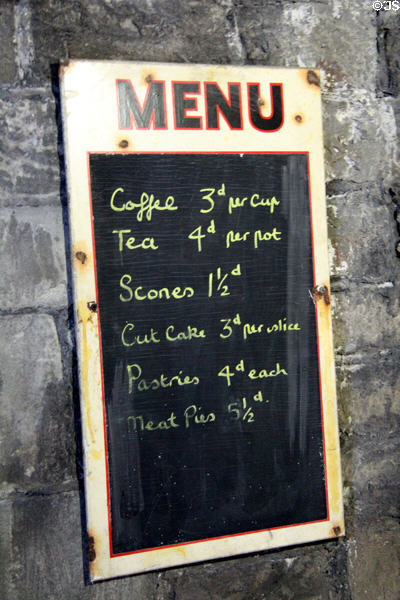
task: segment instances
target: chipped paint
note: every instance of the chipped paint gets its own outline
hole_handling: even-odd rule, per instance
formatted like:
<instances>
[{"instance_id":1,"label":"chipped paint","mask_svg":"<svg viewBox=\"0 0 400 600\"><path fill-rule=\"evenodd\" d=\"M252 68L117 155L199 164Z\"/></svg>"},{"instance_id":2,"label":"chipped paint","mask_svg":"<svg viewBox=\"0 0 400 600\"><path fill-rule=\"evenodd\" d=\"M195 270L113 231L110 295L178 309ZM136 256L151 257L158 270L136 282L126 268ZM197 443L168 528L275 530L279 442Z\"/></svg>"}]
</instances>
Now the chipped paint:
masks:
<instances>
[{"instance_id":1,"label":"chipped paint","mask_svg":"<svg viewBox=\"0 0 400 600\"><path fill-rule=\"evenodd\" d=\"M59 74L60 78L63 77L68 74L69 71L73 68L75 63L73 60L69 59L65 59L61 61L60 60Z\"/></svg>"},{"instance_id":2,"label":"chipped paint","mask_svg":"<svg viewBox=\"0 0 400 600\"><path fill-rule=\"evenodd\" d=\"M307 83L311 85L316 85L314 86L320 87L320 74L314 70L308 70L307 73Z\"/></svg>"}]
</instances>

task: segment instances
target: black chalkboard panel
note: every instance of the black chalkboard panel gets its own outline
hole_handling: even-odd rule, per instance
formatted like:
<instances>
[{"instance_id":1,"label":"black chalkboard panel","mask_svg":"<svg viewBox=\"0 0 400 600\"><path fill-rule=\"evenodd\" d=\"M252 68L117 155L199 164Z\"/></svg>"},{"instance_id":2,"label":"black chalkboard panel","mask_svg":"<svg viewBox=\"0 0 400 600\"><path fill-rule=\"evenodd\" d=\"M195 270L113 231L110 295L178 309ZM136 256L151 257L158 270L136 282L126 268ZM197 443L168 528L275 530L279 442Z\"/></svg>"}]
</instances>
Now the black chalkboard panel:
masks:
<instances>
[{"instance_id":1,"label":"black chalkboard panel","mask_svg":"<svg viewBox=\"0 0 400 600\"><path fill-rule=\"evenodd\" d=\"M90 175L102 357L112 549L115 554L327 519L316 314L310 291L314 285L307 153L189 153L90 154Z\"/></svg>"}]
</instances>

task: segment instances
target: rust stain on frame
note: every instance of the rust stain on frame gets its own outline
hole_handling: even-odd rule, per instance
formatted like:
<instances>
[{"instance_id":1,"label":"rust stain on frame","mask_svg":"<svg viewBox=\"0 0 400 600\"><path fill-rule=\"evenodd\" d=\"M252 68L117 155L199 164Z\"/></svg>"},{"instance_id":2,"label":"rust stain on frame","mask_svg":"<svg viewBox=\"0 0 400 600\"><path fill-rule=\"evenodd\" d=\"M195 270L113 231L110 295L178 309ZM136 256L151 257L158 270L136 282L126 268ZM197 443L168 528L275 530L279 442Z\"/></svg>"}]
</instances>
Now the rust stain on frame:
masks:
<instances>
[{"instance_id":1,"label":"rust stain on frame","mask_svg":"<svg viewBox=\"0 0 400 600\"><path fill-rule=\"evenodd\" d=\"M95 543L95 539L94 536L89 534L87 540L88 558L89 562L91 562L95 561L96 557Z\"/></svg>"},{"instance_id":2,"label":"rust stain on frame","mask_svg":"<svg viewBox=\"0 0 400 600\"><path fill-rule=\"evenodd\" d=\"M74 244L73 253L74 260L74 264L76 272L80 276L85 276L89 274L91 269L90 268L93 264L92 255L92 251L89 247L86 241L79 241L79 243Z\"/></svg>"},{"instance_id":3,"label":"rust stain on frame","mask_svg":"<svg viewBox=\"0 0 400 600\"><path fill-rule=\"evenodd\" d=\"M336 404L336 395L335 378L329 375L334 372L334 357L331 342L331 308L328 282L324 282L313 289L313 296L317 305L320 336L320 349L322 360L322 370L324 405L325 416L324 420L327 476L331 511L332 515L339 515L341 511L342 494L341 485L341 472ZM344 526L342 522L341 529L344 535Z\"/></svg>"},{"instance_id":4,"label":"rust stain on frame","mask_svg":"<svg viewBox=\"0 0 400 600\"><path fill-rule=\"evenodd\" d=\"M330 298L329 289L327 285L317 285L313 288L312 293L315 302L323 298L326 305L329 306L330 304Z\"/></svg>"},{"instance_id":5,"label":"rust stain on frame","mask_svg":"<svg viewBox=\"0 0 400 600\"><path fill-rule=\"evenodd\" d=\"M121 139L117 144L119 148L123 150L127 150L129 147L129 141L125 138L123 139Z\"/></svg>"},{"instance_id":6,"label":"rust stain on frame","mask_svg":"<svg viewBox=\"0 0 400 600\"><path fill-rule=\"evenodd\" d=\"M309 85L313 85L319 88L320 86L320 76L319 72L315 70L311 69L307 70L307 82Z\"/></svg>"},{"instance_id":7,"label":"rust stain on frame","mask_svg":"<svg viewBox=\"0 0 400 600\"><path fill-rule=\"evenodd\" d=\"M88 309L92 312L97 312L97 303L94 301L89 301L87 304Z\"/></svg>"},{"instance_id":8,"label":"rust stain on frame","mask_svg":"<svg viewBox=\"0 0 400 600\"><path fill-rule=\"evenodd\" d=\"M142 84L147 88L148 85L157 80L157 76L154 70L144 69L143 68L142 75Z\"/></svg>"},{"instance_id":9,"label":"rust stain on frame","mask_svg":"<svg viewBox=\"0 0 400 600\"><path fill-rule=\"evenodd\" d=\"M334 525L330 531L330 535L333 537L337 537L341 535L343 535L343 533L341 525L337 524L338 525Z\"/></svg>"},{"instance_id":10,"label":"rust stain on frame","mask_svg":"<svg viewBox=\"0 0 400 600\"><path fill-rule=\"evenodd\" d=\"M94 581L100 579L102 575L101 562L99 559L101 554L98 550L98 539L94 531L90 528L87 532L86 545L87 558L88 560L91 580Z\"/></svg>"},{"instance_id":11,"label":"rust stain on frame","mask_svg":"<svg viewBox=\"0 0 400 600\"><path fill-rule=\"evenodd\" d=\"M76 259L83 265L86 263L87 257L86 253L82 251L78 250L75 254Z\"/></svg>"},{"instance_id":12,"label":"rust stain on frame","mask_svg":"<svg viewBox=\"0 0 400 600\"><path fill-rule=\"evenodd\" d=\"M88 328L92 328L92 333L97 334L97 322L93 324L93 314L88 307L88 302L82 301L78 302L77 317L77 323L81 330L82 352L82 358L80 367L82 386L82 397L84 402L85 410L86 425L89 433L90 441L93 445L95 442L95 434L91 419L91 408L89 400L90 396L89 366L92 354L92 350L88 338Z\"/></svg>"}]
</instances>

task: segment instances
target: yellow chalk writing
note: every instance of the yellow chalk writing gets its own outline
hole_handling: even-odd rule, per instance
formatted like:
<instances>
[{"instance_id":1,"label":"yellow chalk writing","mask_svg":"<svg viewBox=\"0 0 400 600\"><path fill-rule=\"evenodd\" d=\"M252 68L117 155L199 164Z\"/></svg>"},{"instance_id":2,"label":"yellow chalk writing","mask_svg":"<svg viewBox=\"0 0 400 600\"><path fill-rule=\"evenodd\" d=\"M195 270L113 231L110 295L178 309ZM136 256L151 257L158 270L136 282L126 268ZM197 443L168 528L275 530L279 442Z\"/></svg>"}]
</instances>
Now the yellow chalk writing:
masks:
<instances>
[{"instance_id":1,"label":"yellow chalk writing","mask_svg":"<svg viewBox=\"0 0 400 600\"><path fill-rule=\"evenodd\" d=\"M127 365L128 383L129 393L131 394L135 389L140 392L151 390L156 390L160 388L169 388L175 385L179 386L190 385L197 385L200 381L199 377L195 376L184 375L181 369L178 374L171 377L161 373L160 376L149 380L142 378L142 369L140 365L136 363Z\"/></svg>"},{"instance_id":2,"label":"yellow chalk writing","mask_svg":"<svg viewBox=\"0 0 400 600\"><path fill-rule=\"evenodd\" d=\"M145 250L149 249L153 250L157 250L158 246L156 245L153 237L146 237L140 242L136 242L136 237L132 236L125 240L123 235L132 233L130 229L121 229L119 230L113 230L113 234L118 234L118 241L119 251L122 252L125 246L127 249L132 250L141 248Z\"/></svg>"},{"instance_id":3,"label":"yellow chalk writing","mask_svg":"<svg viewBox=\"0 0 400 600\"><path fill-rule=\"evenodd\" d=\"M135 202L131 200L124 202L120 196L125 191L121 186L112 193L110 200L110 206L113 211L120 212L137 210L136 218L140 223L144 218L148 221L152 220L153 211L175 211L179 209L175 204L174 196L170 195L165 199L164 203L159 199L155 198L154 194L145 192L142 193L138 202Z\"/></svg>"},{"instance_id":4,"label":"yellow chalk writing","mask_svg":"<svg viewBox=\"0 0 400 600\"><path fill-rule=\"evenodd\" d=\"M165 287L158 289L155 288L145 289L141 285L133 288L130 285L132 281L132 277L128 274L124 274L120 279L120 286L125 292L125 294L121 293L119 297L120 297L121 302L128 302L134 299L137 301L154 300L160 300L181 299L185 297L189 298L194 295L194 289L188 286L182 289L179 285L172 289Z\"/></svg>"}]
</instances>

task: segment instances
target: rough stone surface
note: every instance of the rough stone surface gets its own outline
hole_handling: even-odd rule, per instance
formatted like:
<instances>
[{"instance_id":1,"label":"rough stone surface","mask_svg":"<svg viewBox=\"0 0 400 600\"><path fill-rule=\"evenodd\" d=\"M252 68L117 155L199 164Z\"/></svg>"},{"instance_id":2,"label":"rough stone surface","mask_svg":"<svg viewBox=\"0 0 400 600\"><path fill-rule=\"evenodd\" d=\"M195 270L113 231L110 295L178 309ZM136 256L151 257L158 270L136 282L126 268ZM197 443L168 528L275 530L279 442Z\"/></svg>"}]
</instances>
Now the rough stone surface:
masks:
<instances>
[{"instance_id":1,"label":"rough stone surface","mask_svg":"<svg viewBox=\"0 0 400 600\"><path fill-rule=\"evenodd\" d=\"M362 10L353 3L330 0L319 2L255 2L251 0L242 0L231 4L237 7L238 23L248 62L293 67L312 67L321 69L324 76L324 92L339 96L352 95L356 89L375 91L376 61L370 59L376 56L376 34L375 13L371 10ZM348 32L357 29L357 36L349 36ZM358 60L354 61L354 55L358 55Z\"/></svg>"},{"instance_id":2,"label":"rough stone surface","mask_svg":"<svg viewBox=\"0 0 400 600\"><path fill-rule=\"evenodd\" d=\"M8 575L7 582L8 597L14 600L30 600L35 597L50 600L65 598L76 600L110 600L116 598L138 600L208 599L257 600L273 598L307 600L321 600L336 598L346 600L350 598L346 578L346 553L343 543L334 543L310 547L306 554L300 549L281 552L280 556L263 555L192 566L187 568L99 583L91 586L85 586L82 565L82 548L79 499L77 491L31 497L21 496L13 500L11 508L12 516L9 534L11 541L9 560L13 566ZM331 573L339 573L341 577L336 582Z\"/></svg>"},{"instance_id":3,"label":"rough stone surface","mask_svg":"<svg viewBox=\"0 0 400 600\"><path fill-rule=\"evenodd\" d=\"M393 171L395 167L397 136L392 101L385 98L376 98L374 94L368 93L361 90L357 96L335 100L325 99L324 104L324 121L326 172L327 181L338 179L351 181L360 184L364 182L374 182L381 180L390 184L393 178Z\"/></svg>"},{"instance_id":4,"label":"rough stone surface","mask_svg":"<svg viewBox=\"0 0 400 600\"><path fill-rule=\"evenodd\" d=\"M400 354L397 348L393 349L380 350L376 352L371 351L369 354L356 352L355 347L348 347L348 353L342 355L337 358L337 371L339 380L338 389L339 400L343 406L352 407L347 424L345 419L340 419L344 430L362 425L369 420L382 419L389 415L400 417L400 373L396 367L400 359Z\"/></svg>"},{"instance_id":5,"label":"rough stone surface","mask_svg":"<svg viewBox=\"0 0 400 600\"><path fill-rule=\"evenodd\" d=\"M32 497L20 496L12 502L12 544L10 560L12 567L9 578L7 599L20 600L44 599L49 600L113 600L119 598L133 600L156 600L156 581L157 575L153 574L105 582L90 586L85 585L82 561L82 544L80 519L80 504L78 492L67 492L57 494Z\"/></svg>"},{"instance_id":6,"label":"rough stone surface","mask_svg":"<svg viewBox=\"0 0 400 600\"><path fill-rule=\"evenodd\" d=\"M243 600L382 600L396 600L400 597L399 484L400 444L399 306L400 230L400 182L398 133L400 129L400 10L373 11L372 2L357 3L347 0L84 0L4 0L0 4L0 46L2 61L0 72L0 289L2 300L0 322L0 409L2 498L0 502L0 594L6 600L56 599ZM338 542L322 543L84 586L78 485L74 462L73 368L64 244L67 227L63 222L64 183L62 167L62 147L56 121L56 103L53 97L55 63L67 57L171 62L228 63L317 68L321 69L334 328L347 537Z\"/></svg>"},{"instance_id":7,"label":"rough stone surface","mask_svg":"<svg viewBox=\"0 0 400 600\"><path fill-rule=\"evenodd\" d=\"M74 481L74 468L73 417L70 388L64 384L59 341L54 321L49 315L29 315L0 317L0 373L1 389L0 420L1 442L0 477L1 485L0 490L3 494L18 490L34 491L42 487Z\"/></svg>"},{"instance_id":8,"label":"rough stone surface","mask_svg":"<svg viewBox=\"0 0 400 600\"><path fill-rule=\"evenodd\" d=\"M385 284L389 287L400 274L400 264L395 252L397 237L396 225L393 215L393 208L391 200L386 198L384 192L375 185L365 184L361 189L329 197L327 203L329 240L331 256L331 276L334 281L338 279L350 279L356 283L379 284ZM372 254L371 248L375 249Z\"/></svg>"},{"instance_id":9,"label":"rough stone surface","mask_svg":"<svg viewBox=\"0 0 400 600\"><path fill-rule=\"evenodd\" d=\"M29 208L23 211L7 209L0 210L0 293L3 299L2 309L16 310L21 308L42 306L56 308L64 307L67 301L66 290L66 278L64 235L62 219L62 212L60 208L43 208L39 209Z\"/></svg>"},{"instance_id":10,"label":"rough stone surface","mask_svg":"<svg viewBox=\"0 0 400 600\"><path fill-rule=\"evenodd\" d=\"M285 600L296 598L296 600L316 600L334 598L345 600L350 598L346 580L346 564L344 548L341 543L309 548L307 555L295 550L282 552L280 556L267 555L237 559L224 562L194 566L169 572L165 576L162 587L163 591L162 600L172 600L176 598L206 598L210 600L225 598L232 600L258 600L274 598ZM333 570L341 574L342 582L335 583L331 576Z\"/></svg>"},{"instance_id":11,"label":"rough stone surface","mask_svg":"<svg viewBox=\"0 0 400 600\"><path fill-rule=\"evenodd\" d=\"M378 85L380 90L385 94L398 96L400 92L400 17L399 11L386 11L384 10L379 12L377 19L378 23L378 58L380 67L378 75Z\"/></svg>"},{"instance_id":12,"label":"rough stone surface","mask_svg":"<svg viewBox=\"0 0 400 600\"><path fill-rule=\"evenodd\" d=\"M231 27L226 15L227 9L216 2L198 1L181 2L177 0L166 2L155 0L149 2L126 0L90 0L69 2L67 10L62 0L40 0L35 3L32 18L32 30L34 49L33 81L41 81L48 76L49 64L57 62L62 58L127 59L145 61L223 63L230 62L230 44L229 31Z\"/></svg>"},{"instance_id":13,"label":"rough stone surface","mask_svg":"<svg viewBox=\"0 0 400 600\"><path fill-rule=\"evenodd\" d=\"M11 83L15 80L17 72L14 48L14 21L13 2L3 2L0 6L0 53L1 59L0 80L0 84Z\"/></svg>"},{"instance_id":14,"label":"rough stone surface","mask_svg":"<svg viewBox=\"0 0 400 600\"><path fill-rule=\"evenodd\" d=\"M10 558L12 547L12 536L11 532L12 514L12 505L10 501L0 500L0 579L2 583L0 587L0 600L7 600L7 596L9 587L9 574L11 566Z\"/></svg>"},{"instance_id":15,"label":"rough stone surface","mask_svg":"<svg viewBox=\"0 0 400 600\"><path fill-rule=\"evenodd\" d=\"M334 295L332 302L334 312L333 317L335 336L335 342L338 352L343 353L351 351L358 352L360 356L360 365L363 361L364 353L368 354L371 350L385 352L398 346L398 334L396 330L400 325L399 300L396 287L391 283L388 287L385 283L377 286L362 285L350 288L344 292Z\"/></svg>"},{"instance_id":16,"label":"rough stone surface","mask_svg":"<svg viewBox=\"0 0 400 600\"><path fill-rule=\"evenodd\" d=\"M400 447L400 442L398 434L400 422L400 417L388 413L382 418L371 418L362 425L354 424L354 432L353 463L354 473L353 484L355 488L355 509L366 521L368 516L375 521L378 516L387 517L397 517L400 498L400 492L398 484L400 472L399 463L395 457L399 457Z\"/></svg>"},{"instance_id":17,"label":"rough stone surface","mask_svg":"<svg viewBox=\"0 0 400 600\"><path fill-rule=\"evenodd\" d=\"M2 134L0 140L0 206L11 206L49 204L59 201L59 161L57 151L57 132L55 118L55 107L54 100L51 96L49 82L47 80L47 87L39 90L14 89L0 90L0 120Z\"/></svg>"},{"instance_id":18,"label":"rough stone surface","mask_svg":"<svg viewBox=\"0 0 400 600\"><path fill-rule=\"evenodd\" d=\"M400 583L398 574L400 570L400 555L398 542L400 534L398 519L385 518L366 524L361 521L357 524L355 539L353 543L349 544L350 583L353 600L368 600L372 598L388 600L397 600L400 596Z\"/></svg>"}]
</instances>

